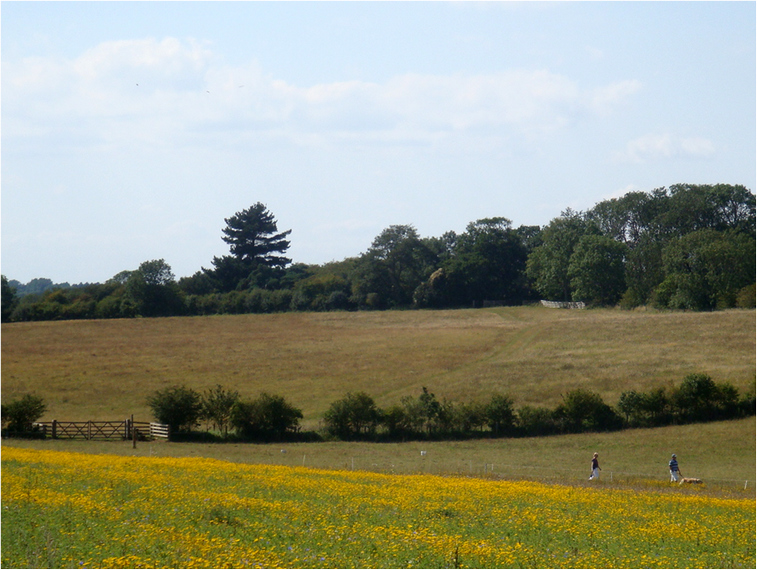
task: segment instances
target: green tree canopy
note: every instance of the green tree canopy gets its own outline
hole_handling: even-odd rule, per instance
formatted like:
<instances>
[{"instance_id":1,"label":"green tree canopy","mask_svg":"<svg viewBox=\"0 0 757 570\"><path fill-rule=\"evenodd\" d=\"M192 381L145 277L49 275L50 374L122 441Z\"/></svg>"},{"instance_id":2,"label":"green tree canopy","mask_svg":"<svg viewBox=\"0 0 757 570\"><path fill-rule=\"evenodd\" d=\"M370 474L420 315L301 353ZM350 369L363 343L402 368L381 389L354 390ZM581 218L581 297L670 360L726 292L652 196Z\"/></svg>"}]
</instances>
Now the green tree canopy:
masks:
<instances>
[{"instance_id":1,"label":"green tree canopy","mask_svg":"<svg viewBox=\"0 0 757 570\"><path fill-rule=\"evenodd\" d=\"M690 233L682 237L671 240L663 250L663 260L666 278L655 290L657 304L663 307L700 310L734 307L740 289L754 283L755 277L755 239L747 234L734 232L720 232L710 229Z\"/></svg>"},{"instance_id":2,"label":"green tree canopy","mask_svg":"<svg viewBox=\"0 0 757 570\"><path fill-rule=\"evenodd\" d=\"M6 405L2 406L2 424L7 426L11 432L24 433L33 431L33 423L43 416L47 409L46 405L41 397L31 394L26 394L23 396L13 401Z\"/></svg>"},{"instance_id":3,"label":"green tree canopy","mask_svg":"<svg viewBox=\"0 0 757 570\"><path fill-rule=\"evenodd\" d=\"M323 417L328 431L332 434L343 439L348 439L373 434L381 419L382 415L374 400L364 392L349 393L343 398L332 403Z\"/></svg>"},{"instance_id":4,"label":"green tree canopy","mask_svg":"<svg viewBox=\"0 0 757 570\"><path fill-rule=\"evenodd\" d=\"M2 310L2 322L7 322L10 318L12 312L16 302L16 292L15 288L11 287L7 278L3 275L1 276L2 284L1 296Z\"/></svg>"},{"instance_id":5,"label":"green tree canopy","mask_svg":"<svg viewBox=\"0 0 757 570\"><path fill-rule=\"evenodd\" d=\"M589 234L599 235L599 230L593 222L587 221L582 214L568 209L552 221L541 233L542 243L534 249L527 261L527 275L532 280L537 291L545 298L550 300L571 301L571 279L569 272L570 260L576 246L582 237Z\"/></svg>"},{"instance_id":6,"label":"green tree canopy","mask_svg":"<svg viewBox=\"0 0 757 570\"><path fill-rule=\"evenodd\" d=\"M381 232L374 240L369 250L360 257L357 268L353 274L353 290L360 300L360 304L364 304L372 308L383 308L407 306L413 302L413 295L416 289L436 268L437 256L420 237L416 229L409 225L393 225Z\"/></svg>"},{"instance_id":7,"label":"green tree canopy","mask_svg":"<svg viewBox=\"0 0 757 570\"><path fill-rule=\"evenodd\" d=\"M197 425L202 413L202 398L198 392L185 386L174 386L157 391L147 399L147 403L158 422L170 425L172 432L185 432L190 431Z\"/></svg>"},{"instance_id":8,"label":"green tree canopy","mask_svg":"<svg viewBox=\"0 0 757 570\"><path fill-rule=\"evenodd\" d=\"M267 440L282 440L287 433L296 431L299 427L299 420L303 418L302 411L286 401L284 397L266 393L262 393L254 400L245 400L237 402L234 407L231 418L231 425L243 436Z\"/></svg>"},{"instance_id":9,"label":"green tree canopy","mask_svg":"<svg viewBox=\"0 0 757 570\"><path fill-rule=\"evenodd\" d=\"M625 290L625 258L628 248L624 243L602 235L586 235L579 240L571 257L568 270L572 292L573 300L586 302L597 305L614 305L621 297Z\"/></svg>"},{"instance_id":10,"label":"green tree canopy","mask_svg":"<svg viewBox=\"0 0 757 570\"><path fill-rule=\"evenodd\" d=\"M271 212L262 203L258 203L225 219L226 227L222 229L222 238L230 247L231 256L215 257L212 262L215 269L214 273L221 289L225 291L252 286L265 286L270 280L281 276L284 269L292 260L282 255L290 248L290 241L286 239L292 230L279 232L277 222Z\"/></svg>"},{"instance_id":11,"label":"green tree canopy","mask_svg":"<svg viewBox=\"0 0 757 570\"><path fill-rule=\"evenodd\" d=\"M148 317L181 314L184 304L181 292L174 280L174 276L169 265L162 259L143 262L136 271L131 271L125 285L128 301L133 303L137 314Z\"/></svg>"}]
</instances>

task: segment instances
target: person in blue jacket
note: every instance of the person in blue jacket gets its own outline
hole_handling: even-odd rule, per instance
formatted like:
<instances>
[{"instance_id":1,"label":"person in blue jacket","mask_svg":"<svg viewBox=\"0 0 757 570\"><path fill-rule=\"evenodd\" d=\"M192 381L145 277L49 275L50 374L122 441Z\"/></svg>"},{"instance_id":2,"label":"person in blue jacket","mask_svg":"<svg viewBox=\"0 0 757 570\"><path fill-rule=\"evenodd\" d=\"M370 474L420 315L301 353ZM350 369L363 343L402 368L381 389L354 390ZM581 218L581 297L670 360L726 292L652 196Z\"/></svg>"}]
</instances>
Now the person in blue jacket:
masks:
<instances>
[{"instance_id":1,"label":"person in blue jacket","mask_svg":"<svg viewBox=\"0 0 757 570\"><path fill-rule=\"evenodd\" d=\"M671 476L670 482L678 482L682 476L678 464L676 454L672 454L671 460L669 462L670 478Z\"/></svg>"}]
</instances>

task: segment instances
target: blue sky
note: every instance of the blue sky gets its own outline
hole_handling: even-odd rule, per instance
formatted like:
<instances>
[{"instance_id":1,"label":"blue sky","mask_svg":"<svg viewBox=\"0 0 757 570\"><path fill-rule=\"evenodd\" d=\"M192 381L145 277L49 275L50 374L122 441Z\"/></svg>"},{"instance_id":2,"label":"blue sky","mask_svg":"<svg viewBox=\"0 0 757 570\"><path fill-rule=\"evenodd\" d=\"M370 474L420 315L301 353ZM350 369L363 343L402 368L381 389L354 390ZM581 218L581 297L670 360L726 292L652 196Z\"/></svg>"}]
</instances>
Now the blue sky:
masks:
<instances>
[{"instance_id":1,"label":"blue sky","mask_svg":"<svg viewBox=\"0 0 757 570\"><path fill-rule=\"evenodd\" d=\"M423 237L463 231L470 221L501 215L518 225L545 225L568 207L582 211L605 199L678 183L733 183L756 190L755 2L452 2L1 2L2 37L2 274L23 282L45 276L57 282L101 282L144 261L163 257L178 277L189 276L229 250L220 238L225 218L259 201L269 206L281 230L292 229L289 256L296 262L319 264L361 254L385 227L412 223Z\"/></svg>"}]
</instances>

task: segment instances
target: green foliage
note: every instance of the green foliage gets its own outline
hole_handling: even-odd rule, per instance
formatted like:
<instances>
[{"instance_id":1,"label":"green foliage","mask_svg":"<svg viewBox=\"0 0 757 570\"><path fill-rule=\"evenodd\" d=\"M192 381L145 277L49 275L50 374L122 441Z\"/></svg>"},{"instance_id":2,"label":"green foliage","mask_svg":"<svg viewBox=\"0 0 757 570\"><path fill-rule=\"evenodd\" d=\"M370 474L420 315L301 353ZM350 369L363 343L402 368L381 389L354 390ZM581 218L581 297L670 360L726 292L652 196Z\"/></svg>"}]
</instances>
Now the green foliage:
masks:
<instances>
[{"instance_id":1,"label":"green foliage","mask_svg":"<svg viewBox=\"0 0 757 570\"><path fill-rule=\"evenodd\" d=\"M417 398L407 396L401 400L408 422L413 431L431 433L433 432L440 418L440 414L442 410L442 406L434 394L429 392L427 388L423 386L421 395Z\"/></svg>"},{"instance_id":2,"label":"green foliage","mask_svg":"<svg viewBox=\"0 0 757 570\"><path fill-rule=\"evenodd\" d=\"M571 277L569 273L570 261L576 247L583 236L587 235L598 234L599 230L593 222L587 220L580 214L569 209L551 222L543 231L541 237L543 243L534 249L528 259L527 266L528 277L532 280L537 291L546 299L564 301L572 300Z\"/></svg>"},{"instance_id":3,"label":"green foliage","mask_svg":"<svg viewBox=\"0 0 757 570\"><path fill-rule=\"evenodd\" d=\"M288 403L283 397L262 392L259 397L254 400L237 402L233 409L231 417L231 426L243 437L256 439L281 441L299 429L299 422L303 417L301 410Z\"/></svg>"},{"instance_id":4,"label":"green foliage","mask_svg":"<svg viewBox=\"0 0 757 570\"><path fill-rule=\"evenodd\" d=\"M374 240L369 250L360 257L353 275L353 296L358 305L374 309L410 306L413 302L413 295L416 290L436 268L437 258L433 250L421 240L416 229L408 225L395 225L383 230Z\"/></svg>"},{"instance_id":5,"label":"green foliage","mask_svg":"<svg viewBox=\"0 0 757 570\"><path fill-rule=\"evenodd\" d=\"M716 308L727 308L735 306L739 291L754 282L755 270L755 239L747 235L729 232L722 233L708 229L693 232L682 237L673 239L664 249L663 256L666 278L656 290L658 305L669 308L701 310L710 310Z\"/></svg>"},{"instance_id":6,"label":"green foliage","mask_svg":"<svg viewBox=\"0 0 757 570\"><path fill-rule=\"evenodd\" d=\"M253 287L274 288L274 283L284 276L284 269L292 260L279 254L284 254L291 245L286 238L292 231L278 232L277 222L272 214L262 203L258 203L223 220L228 224L222 231L222 238L230 247L231 256L214 257L212 261L214 270L208 272L218 288L223 292Z\"/></svg>"},{"instance_id":7,"label":"green foliage","mask_svg":"<svg viewBox=\"0 0 757 570\"><path fill-rule=\"evenodd\" d=\"M755 414L755 392L742 395L730 383L715 384L708 375L693 374L686 377L680 386L669 391L662 386L646 392L626 391L621 394L616 409L605 403L599 394L583 389L572 390L563 395L563 402L553 409L525 405L516 411L512 397L495 393L488 403L439 401L425 386L418 398L409 396L384 410L377 407L371 397L364 393L350 394L332 404L323 419L330 436L342 439L356 439L368 436L372 439L430 439L468 437L479 437L485 433L492 437L539 436L558 434L613 431L625 428L650 427L737 418Z\"/></svg>"},{"instance_id":8,"label":"green foliage","mask_svg":"<svg viewBox=\"0 0 757 570\"><path fill-rule=\"evenodd\" d=\"M756 302L756 288L754 283L740 289L736 297L736 307L741 308L749 309L750 308L755 308Z\"/></svg>"},{"instance_id":9,"label":"green foliage","mask_svg":"<svg viewBox=\"0 0 757 570\"><path fill-rule=\"evenodd\" d=\"M469 223L464 234L456 237L448 257L436 271L415 291L415 305L428 307L481 305L484 300L497 300L517 305L529 296L524 275L528 250L521 235L511 228L511 221L505 218L488 218Z\"/></svg>"},{"instance_id":10,"label":"green foliage","mask_svg":"<svg viewBox=\"0 0 757 570\"><path fill-rule=\"evenodd\" d=\"M136 271L131 273L125 285L126 296L133 304L138 314L148 317L181 314L184 308L183 294L176 284L170 266L163 260L164 259L143 262Z\"/></svg>"},{"instance_id":11,"label":"green foliage","mask_svg":"<svg viewBox=\"0 0 757 570\"><path fill-rule=\"evenodd\" d=\"M203 411L201 395L195 390L182 386L173 386L162 390L157 391L147 399L147 404L151 409L156 420L161 423L170 425L173 433L189 432L198 425Z\"/></svg>"},{"instance_id":12,"label":"green foliage","mask_svg":"<svg viewBox=\"0 0 757 570\"><path fill-rule=\"evenodd\" d=\"M593 305L616 305L626 289L624 263L628 248L623 242L616 241L606 236L592 235L586 235L581 238L577 244L569 262L568 271L573 300L586 302Z\"/></svg>"},{"instance_id":13,"label":"green foliage","mask_svg":"<svg viewBox=\"0 0 757 570\"><path fill-rule=\"evenodd\" d=\"M718 384L713 381L711 377L705 374L698 373L686 376L681 384L673 393L671 398L680 422L711 421L734 417L738 408L739 395L737 390L731 385L727 383Z\"/></svg>"},{"instance_id":14,"label":"green foliage","mask_svg":"<svg viewBox=\"0 0 757 570\"><path fill-rule=\"evenodd\" d=\"M33 432L33 423L43 416L47 409L46 405L41 397L31 394L25 394L25 395L3 406L1 411L3 428L7 428L10 433L15 434L21 434Z\"/></svg>"},{"instance_id":15,"label":"green foliage","mask_svg":"<svg viewBox=\"0 0 757 570\"><path fill-rule=\"evenodd\" d=\"M10 317L16 303L16 289L10 286L8 279L3 274L1 277L2 287L1 292L2 314L1 318L2 322L6 322L10 320Z\"/></svg>"},{"instance_id":16,"label":"green foliage","mask_svg":"<svg viewBox=\"0 0 757 570\"><path fill-rule=\"evenodd\" d=\"M230 425L234 407L240 399L239 393L234 390L228 390L219 385L214 388L208 389L203 395L201 400L202 408L202 418L213 424L214 428L221 432L224 436L228 436L228 429Z\"/></svg>"},{"instance_id":17,"label":"green foliage","mask_svg":"<svg viewBox=\"0 0 757 570\"><path fill-rule=\"evenodd\" d=\"M278 232L276 220L261 202L226 219L222 239L230 246L230 255L212 258L212 267L175 281L169 265L162 259L143 262L137 270L120 272L103 285L86 286L36 279L25 285L13 281L3 280L3 321L108 318L143 316L194 315L367 309L477 307L487 300L514 306L540 297L551 300L581 300L593 305L615 305L630 309L646 304L665 309L706 310L755 307L755 195L742 185L676 185L647 192L630 192L620 198L602 201L585 213L568 209L543 228L524 225L514 230L509 219L502 217L483 218L469 223L464 234L448 231L439 237L421 237L413 225L392 225L382 231L361 256L319 266L292 263L286 256L291 230Z\"/></svg>"},{"instance_id":18,"label":"green foliage","mask_svg":"<svg viewBox=\"0 0 757 570\"><path fill-rule=\"evenodd\" d=\"M620 429L622 425L622 421L611 407L605 403L599 395L583 389L575 389L563 396L563 403L558 406L554 412L555 420L561 432L570 433L578 433L586 431L610 431Z\"/></svg>"},{"instance_id":19,"label":"green foliage","mask_svg":"<svg viewBox=\"0 0 757 570\"><path fill-rule=\"evenodd\" d=\"M737 389L729 383L715 383L709 375L698 373L686 375L680 386L668 391L661 387L647 392L626 391L622 393L617 408L623 414L626 427L653 427L678 423L682 424L686 423L738 418L754 414L754 393L740 396Z\"/></svg>"},{"instance_id":20,"label":"green foliage","mask_svg":"<svg viewBox=\"0 0 757 570\"><path fill-rule=\"evenodd\" d=\"M290 243L285 238L290 234L291 230L278 233L277 223L273 215L262 203L258 202L252 206L224 220L228 226L223 229L223 241L230 245L230 252L234 257L243 261L270 266L285 266L292 260L272 254L283 253L289 248Z\"/></svg>"},{"instance_id":21,"label":"green foliage","mask_svg":"<svg viewBox=\"0 0 757 570\"><path fill-rule=\"evenodd\" d=\"M454 404L444 401L443 406L445 409L441 415L443 419L446 419L446 429L454 433L462 434L481 433L484 427L488 425L488 405L478 402L463 402L459 404Z\"/></svg>"},{"instance_id":22,"label":"green foliage","mask_svg":"<svg viewBox=\"0 0 757 570\"><path fill-rule=\"evenodd\" d=\"M292 293L291 309L296 310L312 310L316 311L345 310L350 308L350 283L347 278L341 275L325 271L321 271L312 276L306 277L296 283Z\"/></svg>"},{"instance_id":23,"label":"green foliage","mask_svg":"<svg viewBox=\"0 0 757 570\"><path fill-rule=\"evenodd\" d=\"M623 299L623 308L631 308L648 303L652 299L654 289L663 281L665 274L663 267L662 252L665 243L654 236L643 235L628 253L625 265L625 277L628 288Z\"/></svg>"},{"instance_id":24,"label":"green foliage","mask_svg":"<svg viewBox=\"0 0 757 570\"><path fill-rule=\"evenodd\" d=\"M516 417L514 409L514 403L512 398L508 396L500 394L495 394L489 403L485 408L485 418L488 425L492 432L495 436L512 434Z\"/></svg>"},{"instance_id":25,"label":"green foliage","mask_svg":"<svg viewBox=\"0 0 757 570\"><path fill-rule=\"evenodd\" d=\"M377 428L382 418L382 414L375 402L369 395L364 392L354 393L348 393L344 398L332 403L324 416L324 422L329 433L341 439L352 439L374 435Z\"/></svg>"},{"instance_id":26,"label":"green foliage","mask_svg":"<svg viewBox=\"0 0 757 570\"><path fill-rule=\"evenodd\" d=\"M526 436L541 436L550 435L558 432L558 428L553 411L545 407L537 407L525 405L518 410L517 415L518 419L517 426L520 433Z\"/></svg>"}]
</instances>

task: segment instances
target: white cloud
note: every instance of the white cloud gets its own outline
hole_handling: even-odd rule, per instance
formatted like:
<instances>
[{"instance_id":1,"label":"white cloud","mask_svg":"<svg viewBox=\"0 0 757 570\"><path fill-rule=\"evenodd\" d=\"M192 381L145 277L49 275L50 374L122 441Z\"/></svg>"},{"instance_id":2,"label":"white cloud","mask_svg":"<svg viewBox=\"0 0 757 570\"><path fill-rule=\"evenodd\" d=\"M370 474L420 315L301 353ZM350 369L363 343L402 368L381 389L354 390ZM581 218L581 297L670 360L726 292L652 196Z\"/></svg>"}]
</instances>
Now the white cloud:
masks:
<instances>
[{"instance_id":1,"label":"white cloud","mask_svg":"<svg viewBox=\"0 0 757 570\"><path fill-rule=\"evenodd\" d=\"M105 42L87 51L74 60L31 59L3 64L4 136L73 133L96 144L190 143L197 134L223 133L231 137L285 136L298 144L347 141L434 141L454 133L467 132L483 136L538 136L567 126L588 112L606 114L640 89L637 81L624 81L585 91L571 78L544 70L512 70L482 75L399 75L381 84L362 81L349 81L299 87L265 74L256 63L240 67L225 66L212 52L208 43L168 38Z\"/></svg>"},{"instance_id":2,"label":"white cloud","mask_svg":"<svg viewBox=\"0 0 757 570\"><path fill-rule=\"evenodd\" d=\"M641 89L641 83L636 80L624 80L594 89L590 95L590 105L593 110L600 114L605 115L611 113L620 104L636 93Z\"/></svg>"},{"instance_id":3,"label":"white cloud","mask_svg":"<svg viewBox=\"0 0 757 570\"><path fill-rule=\"evenodd\" d=\"M627 194L633 192L646 191L649 189L642 188L635 184L629 184L622 188L617 188L611 192L602 195L600 201L615 199L621 198Z\"/></svg>"},{"instance_id":4,"label":"white cloud","mask_svg":"<svg viewBox=\"0 0 757 570\"><path fill-rule=\"evenodd\" d=\"M715 146L709 139L698 137L691 137L687 138L675 136L668 133L662 134L648 134L628 142L624 151L616 153L615 157L617 161L638 163L675 158L709 158L715 154Z\"/></svg>"}]
</instances>

